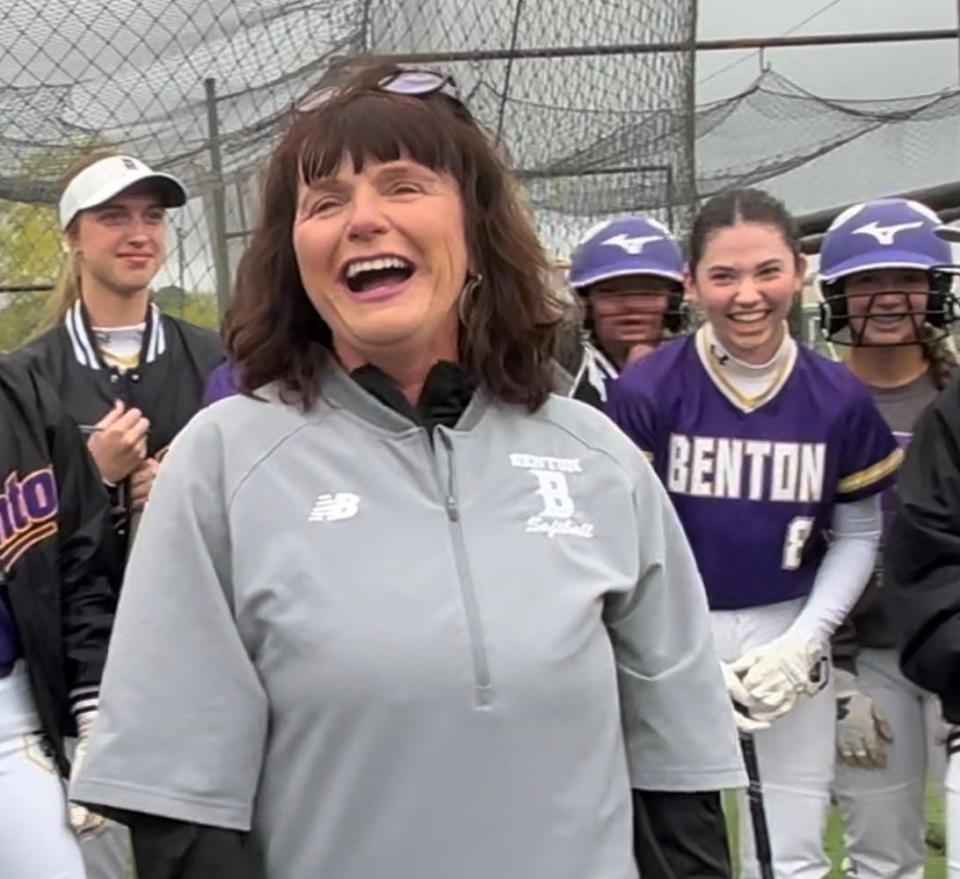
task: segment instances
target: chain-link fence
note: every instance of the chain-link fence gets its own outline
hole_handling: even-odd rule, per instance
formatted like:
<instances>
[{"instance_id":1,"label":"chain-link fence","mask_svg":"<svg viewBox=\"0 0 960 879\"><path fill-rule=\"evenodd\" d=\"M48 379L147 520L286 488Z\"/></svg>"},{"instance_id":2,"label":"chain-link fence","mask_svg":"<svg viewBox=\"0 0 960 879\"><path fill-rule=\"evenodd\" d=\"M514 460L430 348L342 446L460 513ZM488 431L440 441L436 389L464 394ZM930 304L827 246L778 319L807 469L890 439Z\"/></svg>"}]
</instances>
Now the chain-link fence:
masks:
<instances>
[{"instance_id":1,"label":"chain-link fence","mask_svg":"<svg viewBox=\"0 0 960 879\"><path fill-rule=\"evenodd\" d=\"M183 178L193 198L172 220L171 252L159 284L186 292L223 290L257 210L256 178L293 105L314 90L335 61L365 54L456 53L444 67L454 74L475 114L502 140L530 185L530 197L548 239L560 246L570 237L570 227L636 204L632 193L646 191L664 214L693 200L690 113L678 112L692 96L692 53L626 57L599 54L553 59L550 49L634 42L692 41L695 3L625 0L585 3L580 0L486 0L465 5L449 0L139 0L11 0L0 33L0 289L41 284L54 277L60 256L53 208L62 172L76 156L94 145L111 145ZM644 144L618 152L617 163L580 156L633 118L662 113L660 152L649 157ZM494 60L483 57L503 48L534 57Z\"/></svg>"},{"instance_id":2,"label":"chain-link fence","mask_svg":"<svg viewBox=\"0 0 960 879\"><path fill-rule=\"evenodd\" d=\"M798 213L956 179L960 154L959 93L885 101L832 101L812 95L774 73L767 73L740 96L694 108L695 0L257 0L7 0L0 24L0 291L45 286L55 277L62 256L54 211L59 178L72 159L94 145L111 145L183 178L193 198L172 216L169 257L157 284L173 307L228 288L231 271L257 214L257 174L289 118L292 105L320 87L333 65L360 56L402 54L428 65L440 54L441 66L454 74L475 115L500 139L523 177L547 247L562 257L589 225L606 215L627 211L650 212L683 230L698 198L731 186L753 183L770 187ZM22 309L38 315L43 309L32 303ZM40 301L34 292L16 298Z\"/></svg>"}]
</instances>

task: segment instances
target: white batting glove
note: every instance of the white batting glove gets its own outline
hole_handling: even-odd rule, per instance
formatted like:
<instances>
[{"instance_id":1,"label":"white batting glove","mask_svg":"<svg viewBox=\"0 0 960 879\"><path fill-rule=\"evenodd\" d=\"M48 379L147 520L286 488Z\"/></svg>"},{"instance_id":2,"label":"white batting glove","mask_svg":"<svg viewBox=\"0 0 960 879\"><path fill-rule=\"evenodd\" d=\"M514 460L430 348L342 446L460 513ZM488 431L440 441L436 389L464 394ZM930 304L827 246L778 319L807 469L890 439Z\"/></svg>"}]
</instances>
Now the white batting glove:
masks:
<instances>
[{"instance_id":1,"label":"white batting glove","mask_svg":"<svg viewBox=\"0 0 960 879\"><path fill-rule=\"evenodd\" d=\"M70 825L76 835L82 840L98 837L106 829L107 819L89 810L81 805L69 801L68 808ZM70 778L72 782L81 771L86 755L89 737L97 712L88 712L77 716L78 739L72 762Z\"/></svg>"},{"instance_id":2,"label":"white batting glove","mask_svg":"<svg viewBox=\"0 0 960 879\"><path fill-rule=\"evenodd\" d=\"M787 634L752 650L733 663L731 668L741 680L753 703L751 714L755 721L771 723L791 710L798 702L811 697L821 690L827 683L825 656L822 645L815 641L803 642Z\"/></svg>"},{"instance_id":3,"label":"white batting glove","mask_svg":"<svg viewBox=\"0 0 960 879\"><path fill-rule=\"evenodd\" d=\"M756 720L752 716L753 701L738 675L734 671L729 663L720 662L725 686L733 704L735 724L740 732L750 733L769 728L769 722Z\"/></svg>"},{"instance_id":4,"label":"white batting glove","mask_svg":"<svg viewBox=\"0 0 960 879\"><path fill-rule=\"evenodd\" d=\"M942 718L938 721L934 736L935 744L945 748L947 753L948 757L960 752L960 725L954 724Z\"/></svg>"},{"instance_id":5,"label":"white batting glove","mask_svg":"<svg viewBox=\"0 0 960 879\"><path fill-rule=\"evenodd\" d=\"M859 689L857 676L845 670L836 670L834 676L836 691L837 715L837 751L840 760L847 764L866 769L883 768L887 765L889 746L893 741L893 731L887 719L870 698Z\"/></svg>"}]
</instances>

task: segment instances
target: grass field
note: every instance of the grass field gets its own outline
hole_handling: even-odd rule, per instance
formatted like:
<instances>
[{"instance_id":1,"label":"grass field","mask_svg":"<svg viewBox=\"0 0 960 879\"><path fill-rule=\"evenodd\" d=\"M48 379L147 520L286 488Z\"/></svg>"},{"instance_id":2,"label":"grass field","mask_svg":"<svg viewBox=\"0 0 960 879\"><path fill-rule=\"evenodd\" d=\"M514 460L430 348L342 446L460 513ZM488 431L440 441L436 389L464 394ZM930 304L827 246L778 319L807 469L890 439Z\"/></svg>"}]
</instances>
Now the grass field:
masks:
<instances>
[{"instance_id":1,"label":"grass field","mask_svg":"<svg viewBox=\"0 0 960 879\"><path fill-rule=\"evenodd\" d=\"M943 834L943 803L941 793L932 785L927 792L927 813L928 837L930 841L938 840L940 845L928 845L924 879L945 879L946 874L945 859L942 847ZM844 853L843 833L840 819L836 810L831 809L825 840L826 849L833 866L829 875L831 879L841 879L844 875L841 869ZM725 803L735 875L737 874L738 860L736 803L733 797L728 797Z\"/></svg>"}]
</instances>

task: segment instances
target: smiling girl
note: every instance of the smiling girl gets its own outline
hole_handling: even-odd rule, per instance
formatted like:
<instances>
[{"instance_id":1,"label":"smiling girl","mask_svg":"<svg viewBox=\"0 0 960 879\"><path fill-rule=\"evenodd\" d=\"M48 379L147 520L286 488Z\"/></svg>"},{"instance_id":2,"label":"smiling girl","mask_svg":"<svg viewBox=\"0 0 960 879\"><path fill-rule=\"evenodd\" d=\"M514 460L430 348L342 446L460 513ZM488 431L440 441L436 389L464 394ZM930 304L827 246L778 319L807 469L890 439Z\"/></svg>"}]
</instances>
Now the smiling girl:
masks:
<instances>
[{"instance_id":1,"label":"smiling girl","mask_svg":"<svg viewBox=\"0 0 960 879\"><path fill-rule=\"evenodd\" d=\"M583 309L586 338L583 343L583 355L574 378L574 397L602 408L607 396L606 389L627 365L654 350L663 340L687 329L688 317L683 300L684 259L678 242L664 225L651 218L627 215L601 224L591 229L572 255L569 276L570 286L576 291Z\"/></svg>"},{"instance_id":2,"label":"smiling girl","mask_svg":"<svg viewBox=\"0 0 960 879\"><path fill-rule=\"evenodd\" d=\"M746 189L718 195L703 206L692 228L686 288L708 319L695 335L667 344L629 368L611 390L609 412L653 462L678 511L704 579L716 643L742 735L753 737L764 795L773 872L778 877L825 875L830 867L822 846L833 764L834 709L826 644L858 597L872 570L880 528L878 493L891 483L902 454L865 389L845 368L799 346L789 334L785 318L803 282L805 266L792 219L782 204L762 191ZM751 833L740 833L744 876L759 873Z\"/></svg>"},{"instance_id":3,"label":"smiling girl","mask_svg":"<svg viewBox=\"0 0 960 879\"><path fill-rule=\"evenodd\" d=\"M185 204L186 192L178 179L152 169L135 157L98 149L79 159L66 175L58 211L65 259L56 291L57 324L16 352L13 358L54 388L67 413L81 426L88 449L110 498L112 528L105 553L112 585L118 590L138 518L149 498L164 451L200 405L207 373L224 357L217 334L162 313L152 301L150 289L164 263L167 251L167 211ZM113 879L127 875L128 845L121 828L112 827L105 836L85 844L83 852L90 879Z\"/></svg>"},{"instance_id":4,"label":"smiling girl","mask_svg":"<svg viewBox=\"0 0 960 879\"><path fill-rule=\"evenodd\" d=\"M948 326L957 315L947 266L953 258L948 243L937 236L939 217L923 204L902 199L885 199L858 205L840 214L825 235L821 252L822 329L829 340L849 346L845 363L866 385L901 446L909 446L915 423L956 370L956 360L945 343ZM942 776L943 766L927 757L937 753L934 743L941 726L937 699L907 679L900 669L889 590L884 587L883 571L879 567L835 643L834 657L845 666L837 675L838 723L838 762L834 793L844 818L848 856L858 876L892 877L920 876L924 862L924 805L927 776ZM893 489L884 495L884 514L889 519L896 501Z\"/></svg>"},{"instance_id":5,"label":"smiling girl","mask_svg":"<svg viewBox=\"0 0 960 879\"><path fill-rule=\"evenodd\" d=\"M66 176L58 210L65 257L55 294L57 324L19 350L14 357L54 387L70 414L87 435L87 446L111 495L114 528L119 548L116 584L122 578L121 561L130 545L134 522L148 500L163 452L200 406L207 375L224 357L217 334L162 313L152 301L151 287L163 267L167 253L168 210L184 205L187 191L173 176L156 171L134 157L97 149L76 162Z\"/></svg>"}]
</instances>

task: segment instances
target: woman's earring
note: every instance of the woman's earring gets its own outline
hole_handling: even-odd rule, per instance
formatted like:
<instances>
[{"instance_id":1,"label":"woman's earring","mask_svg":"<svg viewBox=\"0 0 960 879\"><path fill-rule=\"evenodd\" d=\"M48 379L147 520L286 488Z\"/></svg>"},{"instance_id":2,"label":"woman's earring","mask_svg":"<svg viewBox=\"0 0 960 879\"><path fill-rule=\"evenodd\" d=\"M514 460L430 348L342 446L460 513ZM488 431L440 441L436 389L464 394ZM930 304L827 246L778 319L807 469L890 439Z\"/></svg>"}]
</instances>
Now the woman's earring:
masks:
<instances>
[{"instance_id":1,"label":"woman's earring","mask_svg":"<svg viewBox=\"0 0 960 879\"><path fill-rule=\"evenodd\" d=\"M468 324L469 314L472 309L471 301L475 296L482 282L482 274L478 273L469 277L460 294L458 301L458 313L461 324Z\"/></svg>"}]
</instances>

